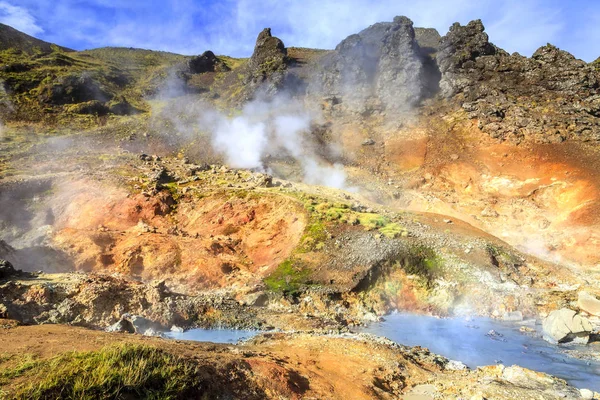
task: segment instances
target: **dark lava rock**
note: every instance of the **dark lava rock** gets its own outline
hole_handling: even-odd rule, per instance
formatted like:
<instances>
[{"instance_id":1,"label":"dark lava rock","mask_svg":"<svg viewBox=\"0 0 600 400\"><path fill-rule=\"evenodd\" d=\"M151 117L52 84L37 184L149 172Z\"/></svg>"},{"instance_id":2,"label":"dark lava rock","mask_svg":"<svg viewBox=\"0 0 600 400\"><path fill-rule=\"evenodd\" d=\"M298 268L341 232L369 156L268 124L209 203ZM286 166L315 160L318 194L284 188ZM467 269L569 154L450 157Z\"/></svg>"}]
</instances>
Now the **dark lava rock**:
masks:
<instances>
[{"instance_id":1,"label":"dark lava rock","mask_svg":"<svg viewBox=\"0 0 600 400\"><path fill-rule=\"evenodd\" d=\"M416 41L412 21L405 17L395 17L393 22L377 23L362 31L346 38L336 47L335 51L323 57L320 61L315 74L308 87L309 95L324 98L338 98L338 108L366 115L386 110L405 111L419 103L426 93L426 76L422 53Z\"/></svg>"},{"instance_id":2,"label":"dark lava rock","mask_svg":"<svg viewBox=\"0 0 600 400\"><path fill-rule=\"evenodd\" d=\"M141 111L132 105L124 98L120 98L114 100L109 103L108 109L112 114L124 116L122 115L133 115L141 113Z\"/></svg>"},{"instance_id":3,"label":"dark lava rock","mask_svg":"<svg viewBox=\"0 0 600 400\"><path fill-rule=\"evenodd\" d=\"M449 97L462 89L467 82L461 79L460 72L463 68L468 69L474 67L474 62L478 57L488 55L495 55L498 49L493 44L489 43L489 37L484 31L484 27L481 20L470 21L466 26L461 26L458 22L452 25L447 35L440 40L440 45L437 57L437 61L442 77L440 84L441 92L442 96Z\"/></svg>"},{"instance_id":4,"label":"dark lava rock","mask_svg":"<svg viewBox=\"0 0 600 400\"><path fill-rule=\"evenodd\" d=\"M248 63L251 70L264 75L278 71L285 70L287 65L287 50L284 45L284 43L278 38L271 35L271 28L266 28L258 35L253 54Z\"/></svg>"},{"instance_id":5,"label":"dark lava rock","mask_svg":"<svg viewBox=\"0 0 600 400\"><path fill-rule=\"evenodd\" d=\"M50 86L45 87L42 91L40 98L43 102L56 105L72 104L86 102L96 100L102 102L108 102L113 96L103 89L102 85L87 74L79 75L70 75L60 78Z\"/></svg>"},{"instance_id":6,"label":"dark lava rock","mask_svg":"<svg viewBox=\"0 0 600 400\"><path fill-rule=\"evenodd\" d=\"M435 53L439 50L440 46L441 36L437 30L433 28L420 28L416 27L418 28L414 28L415 35L415 39L417 42L423 53L430 54Z\"/></svg>"},{"instance_id":7,"label":"dark lava rock","mask_svg":"<svg viewBox=\"0 0 600 400\"><path fill-rule=\"evenodd\" d=\"M105 115L109 113L109 109L106 105L101 102L96 100L89 101L80 103L69 106L67 110L70 112L77 114L96 115Z\"/></svg>"},{"instance_id":8,"label":"dark lava rock","mask_svg":"<svg viewBox=\"0 0 600 400\"><path fill-rule=\"evenodd\" d=\"M282 89L286 82L288 75L287 66L288 62L287 51L283 43L279 38L272 36L270 28L265 28L258 36L253 54L242 72L245 77L242 83L245 87L241 94L245 101L255 97L258 90L261 90L263 95L268 96L274 95Z\"/></svg>"},{"instance_id":9,"label":"dark lava rock","mask_svg":"<svg viewBox=\"0 0 600 400\"><path fill-rule=\"evenodd\" d=\"M192 74L196 74L210 72L225 72L230 70L222 61L218 59L212 51L206 51L201 55L193 58L188 61L188 69Z\"/></svg>"},{"instance_id":10,"label":"dark lava rock","mask_svg":"<svg viewBox=\"0 0 600 400\"><path fill-rule=\"evenodd\" d=\"M12 264L6 260L0 259L0 279L5 279L15 275L18 273L14 268Z\"/></svg>"},{"instance_id":11,"label":"dark lava rock","mask_svg":"<svg viewBox=\"0 0 600 400\"><path fill-rule=\"evenodd\" d=\"M441 97L455 99L466 112L469 118L478 120L480 129L494 138L518 143L526 138L542 143L560 142L569 139L600 141L600 74L592 64L588 64L549 44L538 49L530 59L516 53L511 55L490 43L481 20L475 20L464 26L457 23L453 25L447 35L442 38L436 60L442 77L439 84Z\"/></svg>"}]
</instances>

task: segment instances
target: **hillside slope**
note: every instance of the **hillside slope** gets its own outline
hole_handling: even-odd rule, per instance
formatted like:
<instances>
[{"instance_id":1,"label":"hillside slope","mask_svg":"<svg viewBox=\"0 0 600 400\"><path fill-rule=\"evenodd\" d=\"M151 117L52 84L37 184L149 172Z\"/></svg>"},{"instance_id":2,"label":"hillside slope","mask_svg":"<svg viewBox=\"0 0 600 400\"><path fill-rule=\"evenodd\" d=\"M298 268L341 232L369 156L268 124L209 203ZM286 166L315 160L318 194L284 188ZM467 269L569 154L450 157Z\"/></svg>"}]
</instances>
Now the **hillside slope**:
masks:
<instances>
[{"instance_id":1,"label":"hillside slope","mask_svg":"<svg viewBox=\"0 0 600 400\"><path fill-rule=\"evenodd\" d=\"M74 51L67 48L43 41L19 31L7 25L0 23L0 50L4 50L11 49L20 51L31 55L36 54L52 52L55 47L64 51Z\"/></svg>"}]
</instances>

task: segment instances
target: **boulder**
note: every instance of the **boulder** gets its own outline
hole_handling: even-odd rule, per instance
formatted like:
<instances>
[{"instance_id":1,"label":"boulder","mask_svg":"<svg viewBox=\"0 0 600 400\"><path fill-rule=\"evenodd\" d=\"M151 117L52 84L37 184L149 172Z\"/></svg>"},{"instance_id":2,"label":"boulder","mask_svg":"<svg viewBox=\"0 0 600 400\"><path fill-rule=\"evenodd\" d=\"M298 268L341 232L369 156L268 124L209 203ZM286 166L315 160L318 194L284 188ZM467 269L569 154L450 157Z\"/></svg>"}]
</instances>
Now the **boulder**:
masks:
<instances>
[{"instance_id":1,"label":"boulder","mask_svg":"<svg viewBox=\"0 0 600 400\"><path fill-rule=\"evenodd\" d=\"M97 100L92 100L85 102L79 103L67 106L66 111L71 113L89 115L100 115L100 116L108 114L109 109L106 105L101 102Z\"/></svg>"},{"instance_id":2,"label":"boulder","mask_svg":"<svg viewBox=\"0 0 600 400\"><path fill-rule=\"evenodd\" d=\"M578 302L577 304L580 309L592 315L596 316L600 316L600 300L594 296L584 291L579 293L578 298Z\"/></svg>"},{"instance_id":3,"label":"boulder","mask_svg":"<svg viewBox=\"0 0 600 400\"><path fill-rule=\"evenodd\" d=\"M119 321L112 325L107 328L106 329L107 332L112 332L131 333L135 333L135 329L133 325L129 320L124 317L122 317Z\"/></svg>"},{"instance_id":4,"label":"boulder","mask_svg":"<svg viewBox=\"0 0 600 400\"><path fill-rule=\"evenodd\" d=\"M120 319L120 320L106 329L107 332L120 332L140 334L146 336L162 336L163 327L159 324L146 318L136 315L124 314Z\"/></svg>"},{"instance_id":5,"label":"boulder","mask_svg":"<svg viewBox=\"0 0 600 400\"><path fill-rule=\"evenodd\" d=\"M594 394L591 390L587 389L580 389L580 392L582 399L587 400L593 400L594 398Z\"/></svg>"},{"instance_id":6,"label":"boulder","mask_svg":"<svg viewBox=\"0 0 600 400\"><path fill-rule=\"evenodd\" d=\"M217 58L213 52L209 50L203 53L202 55L191 58L188 62L188 67L189 71L193 74L197 74L209 72L225 72L230 70L222 61Z\"/></svg>"},{"instance_id":7,"label":"boulder","mask_svg":"<svg viewBox=\"0 0 600 400\"><path fill-rule=\"evenodd\" d=\"M588 342L590 334L593 328L589 320L579 315L573 310L563 308L563 309L552 311L543 322L543 334L544 339L552 343L564 343L571 342L584 344Z\"/></svg>"},{"instance_id":8,"label":"boulder","mask_svg":"<svg viewBox=\"0 0 600 400\"><path fill-rule=\"evenodd\" d=\"M17 274L17 272L14 268L12 264L6 260L0 259L0 279L6 279L12 276Z\"/></svg>"},{"instance_id":9,"label":"boulder","mask_svg":"<svg viewBox=\"0 0 600 400\"><path fill-rule=\"evenodd\" d=\"M132 325L135 331L135 333L140 334L147 336L161 336L160 332L162 329L161 325L144 317L134 315L128 317L128 318Z\"/></svg>"}]
</instances>

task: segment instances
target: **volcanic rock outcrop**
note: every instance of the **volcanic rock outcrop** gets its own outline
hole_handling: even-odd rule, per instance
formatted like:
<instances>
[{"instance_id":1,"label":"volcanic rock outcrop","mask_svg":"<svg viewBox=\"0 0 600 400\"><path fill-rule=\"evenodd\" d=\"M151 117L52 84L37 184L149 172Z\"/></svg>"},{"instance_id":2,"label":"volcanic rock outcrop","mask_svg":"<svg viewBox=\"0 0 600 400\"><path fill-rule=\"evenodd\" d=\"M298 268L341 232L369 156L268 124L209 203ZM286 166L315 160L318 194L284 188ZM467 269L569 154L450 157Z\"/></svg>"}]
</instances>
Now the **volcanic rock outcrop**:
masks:
<instances>
[{"instance_id":1,"label":"volcanic rock outcrop","mask_svg":"<svg viewBox=\"0 0 600 400\"><path fill-rule=\"evenodd\" d=\"M582 310L592 315L596 316L600 316L600 300L596 298L596 297L589 293L584 291L579 293L578 298L578 307Z\"/></svg>"},{"instance_id":2,"label":"volcanic rock outcrop","mask_svg":"<svg viewBox=\"0 0 600 400\"><path fill-rule=\"evenodd\" d=\"M333 105L341 104L338 108L365 115L387 110L396 111L406 111L419 102L426 92L426 71L419 46L416 41L412 21L405 17L396 17L392 22L375 24L357 34L349 36L337 46L335 51L323 57L317 66L316 71L308 86L308 95L329 99Z\"/></svg>"},{"instance_id":3,"label":"volcanic rock outcrop","mask_svg":"<svg viewBox=\"0 0 600 400\"><path fill-rule=\"evenodd\" d=\"M564 308L563 309L552 311L543 323L544 337L547 341L554 343L564 343L568 342L587 343L589 339L589 335L592 330L592 326L589 320L583 317L572 310Z\"/></svg>"},{"instance_id":4,"label":"volcanic rock outcrop","mask_svg":"<svg viewBox=\"0 0 600 400\"><path fill-rule=\"evenodd\" d=\"M468 113L469 118L479 120L479 128L494 138L507 139L518 143L527 138L542 143L561 142L567 139L576 139L584 141L600 141L600 124L598 120L600 113L600 75L594 67L549 44L538 49L530 59L515 53L511 55L490 43L480 19L463 26L457 23L453 25L447 35L442 38L440 48L436 59L442 75L440 84L441 96L457 100Z\"/></svg>"},{"instance_id":5,"label":"volcanic rock outcrop","mask_svg":"<svg viewBox=\"0 0 600 400\"><path fill-rule=\"evenodd\" d=\"M270 28L266 28L258 35L253 54L248 62L246 69L246 76L244 82L252 94L260 87L268 94L275 94L283 85L285 81L288 58L286 48L284 44L279 38L272 36Z\"/></svg>"},{"instance_id":6,"label":"volcanic rock outcrop","mask_svg":"<svg viewBox=\"0 0 600 400\"><path fill-rule=\"evenodd\" d=\"M222 61L217 58L213 52L209 50L210 51L205 51L201 56L194 57L188 61L188 67L191 73L196 74L210 72L225 72L229 70L229 69Z\"/></svg>"}]
</instances>

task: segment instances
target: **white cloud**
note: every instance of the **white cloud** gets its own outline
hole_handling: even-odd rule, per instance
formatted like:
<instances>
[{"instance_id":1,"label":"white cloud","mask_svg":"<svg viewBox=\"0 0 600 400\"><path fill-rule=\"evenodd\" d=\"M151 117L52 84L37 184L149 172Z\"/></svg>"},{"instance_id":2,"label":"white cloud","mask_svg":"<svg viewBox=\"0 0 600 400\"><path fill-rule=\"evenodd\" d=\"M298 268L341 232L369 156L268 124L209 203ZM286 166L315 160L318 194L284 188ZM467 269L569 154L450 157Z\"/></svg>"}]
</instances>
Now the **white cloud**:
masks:
<instances>
[{"instance_id":1,"label":"white cloud","mask_svg":"<svg viewBox=\"0 0 600 400\"><path fill-rule=\"evenodd\" d=\"M30 14L28 10L22 7L16 6L4 1L0 1L0 22L10 26L18 30L33 36L34 35L38 35L44 32L44 31L37 23L34 17Z\"/></svg>"},{"instance_id":2,"label":"white cloud","mask_svg":"<svg viewBox=\"0 0 600 400\"><path fill-rule=\"evenodd\" d=\"M526 1L510 0L501 15L486 26L486 30L492 42L510 52L516 51L524 55L529 56L538 48L549 43L558 44L556 41L560 34L565 28L565 21L562 16L560 8L553 8L545 7L544 1Z\"/></svg>"},{"instance_id":3,"label":"white cloud","mask_svg":"<svg viewBox=\"0 0 600 400\"><path fill-rule=\"evenodd\" d=\"M29 33L40 29L32 15L42 21L47 32L43 39L78 48L109 46L140 47L191 54L197 54L209 49L219 54L246 56L251 54L257 34L265 27L273 27L273 34L281 38L287 46L332 48L347 36L380 21L390 21L395 15L406 15L414 21L415 26L436 28L443 36L454 21L465 24L474 19L482 19L492 42L510 52L516 51L529 56L539 47L549 42L557 45L588 61L597 58L593 55L600 29L596 19L599 9L593 5L587 8L559 0L381 0L376 1L360 0L226 0L215 2L202 2L198 0L134 0L117 2L112 0L18 0L20 8L11 5L12 9L29 10L28 18L16 18L22 27L30 21Z\"/></svg>"}]
</instances>

